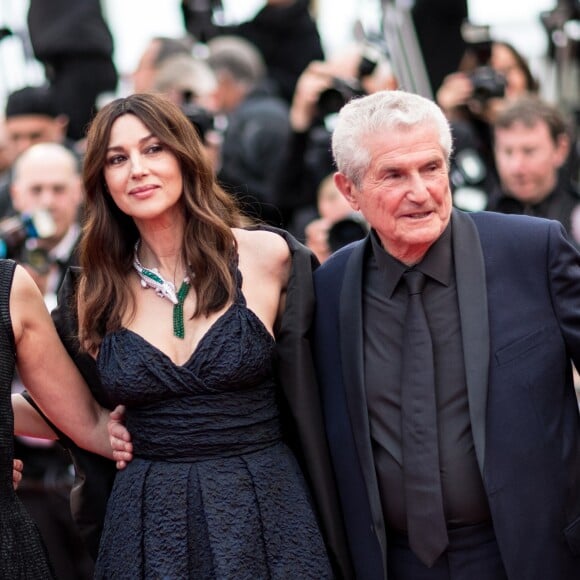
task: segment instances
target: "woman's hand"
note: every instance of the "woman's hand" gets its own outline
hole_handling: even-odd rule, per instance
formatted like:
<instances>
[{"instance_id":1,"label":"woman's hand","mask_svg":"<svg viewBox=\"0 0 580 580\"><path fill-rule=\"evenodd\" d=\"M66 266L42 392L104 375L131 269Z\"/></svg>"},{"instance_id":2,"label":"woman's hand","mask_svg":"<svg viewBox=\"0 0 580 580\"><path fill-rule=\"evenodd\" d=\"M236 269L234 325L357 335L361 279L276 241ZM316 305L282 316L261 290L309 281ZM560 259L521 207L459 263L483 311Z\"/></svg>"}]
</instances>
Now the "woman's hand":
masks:
<instances>
[{"instance_id":1,"label":"woman's hand","mask_svg":"<svg viewBox=\"0 0 580 580\"><path fill-rule=\"evenodd\" d=\"M111 446L113 450L113 455L118 469L124 469L128 463L133 459L133 449L130 434L124 424L125 406L119 405L111 412L109 417L108 428Z\"/></svg>"}]
</instances>

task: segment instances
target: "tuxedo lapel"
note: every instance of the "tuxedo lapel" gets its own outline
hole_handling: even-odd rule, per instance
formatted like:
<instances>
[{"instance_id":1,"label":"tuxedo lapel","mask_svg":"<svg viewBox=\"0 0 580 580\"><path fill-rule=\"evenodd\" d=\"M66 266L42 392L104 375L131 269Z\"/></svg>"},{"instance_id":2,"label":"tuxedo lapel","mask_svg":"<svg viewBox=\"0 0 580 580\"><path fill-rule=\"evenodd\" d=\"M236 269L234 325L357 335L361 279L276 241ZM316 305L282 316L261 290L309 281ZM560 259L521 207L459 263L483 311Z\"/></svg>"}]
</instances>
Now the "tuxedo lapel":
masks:
<instances>
[{"instance_id":1,"label":"tuxedo lapel","mask_svg":"<svg viewBox=\"0 0 580 580\"><path fill-rule=\"evenodd\" d=\"M382 520L382 511L372 449L369 418L364 380L364 359L363 314L362 307L363 303L362 288L364 255L370 241L368 237L354 249L346 265L344 280L340 298L340 345L343 377L352 431L366 486L367 493L374 518ZM385 545L383 537L382 545Z\"/></svg>"},{"instance_id":2,"label":"tuxedo lapel","mask_svg":"<svg viewBox=\"0 0 580 580\"><path fill-rule=\"evenodd\" d=\"M477 229L473 221L467 214L454 210L452 218L452 239L463 347L470 417L476 454L481 473L483 474L485 455L485 434L489 360L489 331L484 257Z\"/></svg>"}]
</instances>

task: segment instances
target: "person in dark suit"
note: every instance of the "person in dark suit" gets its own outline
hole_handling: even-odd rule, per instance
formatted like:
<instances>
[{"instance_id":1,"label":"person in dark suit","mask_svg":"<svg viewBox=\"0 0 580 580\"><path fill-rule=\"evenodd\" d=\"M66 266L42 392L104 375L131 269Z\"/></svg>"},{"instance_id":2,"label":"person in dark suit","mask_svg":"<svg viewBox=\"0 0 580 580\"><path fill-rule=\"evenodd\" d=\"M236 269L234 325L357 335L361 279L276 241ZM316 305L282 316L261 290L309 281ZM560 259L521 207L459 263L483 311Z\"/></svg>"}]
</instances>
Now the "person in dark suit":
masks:
<instances>
[{"instance_id":1,"label":"person in dark suit","mask_svg":"<svg viewBox=\"0 0 580 580\"><path fill-rule=\"evenodd\" d=\"M314 274L317 304L313 328L314 355L329 446L356 578L360 580L466 580L568 580L580 577L580 421L570 362L580 364L580 257L560 223L540 218L492 213L465 213L453 208L447 171L452 143L448 121L434 102L404 91L384 91L353 100L340 111L333 135L333 152L338 169L334 182L355 210L360 211L372 227L369 236L335 253ZM425 280L423 291L412 287L413 277Z\"/></svg>"}]
</instances>

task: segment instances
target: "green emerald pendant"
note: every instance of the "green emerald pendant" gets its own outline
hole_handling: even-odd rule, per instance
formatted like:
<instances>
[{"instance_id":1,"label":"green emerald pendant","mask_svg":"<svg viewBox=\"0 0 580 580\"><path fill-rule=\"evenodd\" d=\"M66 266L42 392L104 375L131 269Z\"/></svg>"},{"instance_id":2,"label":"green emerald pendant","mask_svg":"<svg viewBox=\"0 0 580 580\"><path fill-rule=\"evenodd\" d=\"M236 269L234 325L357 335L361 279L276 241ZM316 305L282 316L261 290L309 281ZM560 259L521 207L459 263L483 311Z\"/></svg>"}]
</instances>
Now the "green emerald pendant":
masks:
<instances>
[{"instance_id":1,"label":"green emerald pendant","mask_svg":"<svg viewBox=\"0 0 580 580\"><path fill-rule=\"evenodd\" d=\"M190 288L189 280L184 280L177 293L177 302L173 308L173 332L175 337L183 339L184 337L184 326L183 305Z\"/></svg>"}]
</instances>

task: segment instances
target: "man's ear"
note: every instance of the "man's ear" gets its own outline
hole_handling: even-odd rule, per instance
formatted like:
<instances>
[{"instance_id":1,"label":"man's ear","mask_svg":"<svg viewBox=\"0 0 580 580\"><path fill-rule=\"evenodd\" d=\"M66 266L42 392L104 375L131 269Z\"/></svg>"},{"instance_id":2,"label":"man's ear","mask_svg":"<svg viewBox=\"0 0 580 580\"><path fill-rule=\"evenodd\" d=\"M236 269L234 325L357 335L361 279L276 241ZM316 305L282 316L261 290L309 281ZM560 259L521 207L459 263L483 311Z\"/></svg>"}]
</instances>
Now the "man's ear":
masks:
<instances>
[{"instance_id":1,"label":"man's ear","mask_svg":"<svg viewBox=\"0 0 580 580\"><path fill-rule=\"evenodd\" d=\"M555 144L556 148L556 153L557 167L560 168L567 160L571 145L569 136L566 134L562 134L558 136Z\"/></svg>"},{"instance_id":2,"label":"man's ear","mask_svg":"<svg viewBox=\"0 0 580 580\"><path fill-rule=\"evenodd\" d=\"M354 211L359 211L360 207L356 193L356 189L353 184L351 178L350 180L347 176L340 172L336 172L334 175L334 181L335 185L348 202Z\"/></svg>"}]
</instances>

